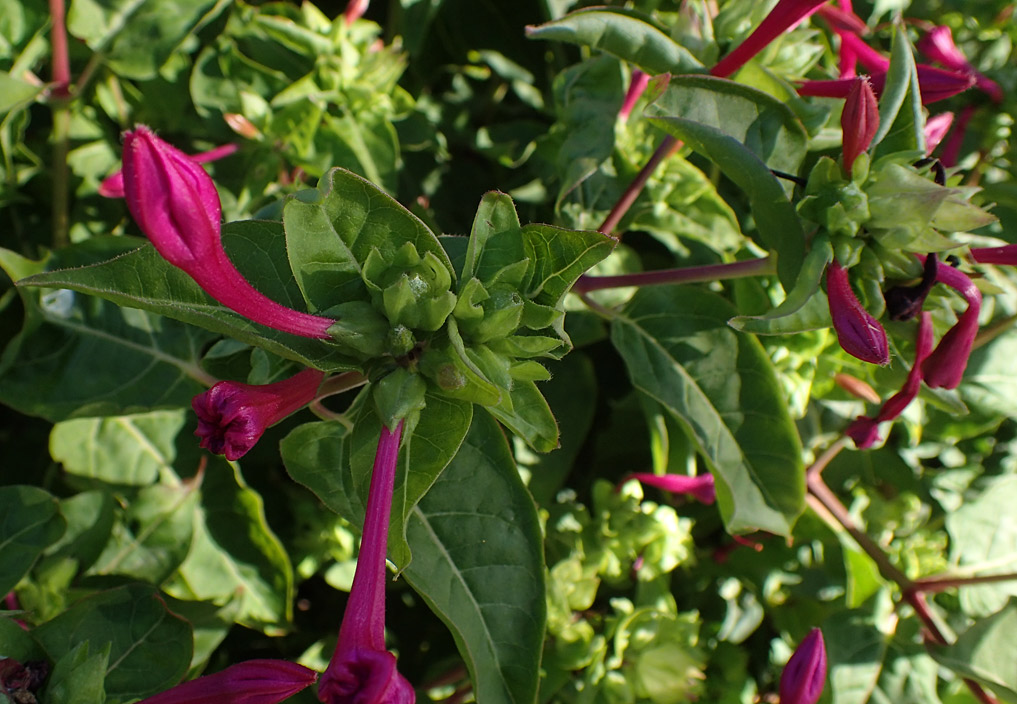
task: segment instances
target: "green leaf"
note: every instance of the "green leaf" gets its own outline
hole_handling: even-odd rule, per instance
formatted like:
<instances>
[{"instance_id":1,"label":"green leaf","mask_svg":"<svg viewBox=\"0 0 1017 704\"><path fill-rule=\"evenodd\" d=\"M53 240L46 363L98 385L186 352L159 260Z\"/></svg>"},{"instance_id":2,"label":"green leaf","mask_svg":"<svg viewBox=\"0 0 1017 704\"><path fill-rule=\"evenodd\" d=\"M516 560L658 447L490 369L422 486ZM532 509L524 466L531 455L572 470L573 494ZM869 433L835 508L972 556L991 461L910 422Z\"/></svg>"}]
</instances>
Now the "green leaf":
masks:
<instances>
[{"instance_id":1,"label":"green leaf","mask_svg":"<svg viewBox=\"0 0 1017 704\"><path fill-rule=\"evenodd\" d=\"M678 420L684 424L715 475L720 509L728 530L735 533L761 529L787 536L804 506L804 472L801 456L801 445L770 360L756 339L730 329L726 323L735 309L718 295L691 287L668 286L640 290L612 323L612 340L625 362L634 386L663 405Z\"/></svg>"},{"instance_id":2,"label":"green leaf","mask_svg":"<svg viewBox=\"0 0 1017 704\"><path fill-rule=\"evenodd\" d=\"M652 118L654 122L671 134L685 141L693 150L709 159L733 182L746 193L756 224L756 237L761 245L776 252L778 276L786 291L791 291L795 284L804 258L805 238L801 223L781 184L762 160L738 140L718 129L679 117Z\"/></svg>"},{"instance_id":3,"label":"green leaf","mask_svg":"<svg viewBox=\"0 0 1017 704\"><path fill-rule=\"evenodd\" d=\"M1011 599L1004 608L991 616L978 621L958 637L955 643L949 646L930 646L930 652L936 661L964 677L972 679L987 687L1005 701L1017 703L1017 670L1013 667L1017 658L1017 640L1013 637L1017 629L1017 600Z\"/></svg>"},{"instance_id":4,"label":"green leaf","mask_svg":"<svg viewBox=\"0 0 1017 704\"><path fill-rule=\"evenodd\" d=\"M879 100L879 126L869 146L875 157L900 151L925 152L924 125L925 121L916 66L911 45L903 28L898 24L894 29L894 34L891 46L891 57L884 88Z\"/></svg>"},{"instance_id":5,"label":"green leaf","mask_svg":"<svg viewBox=\"0 0 1017 704\"><path fill-rule=\"evenodd\" d=\"M137 310L125 309L66 289L52 290L18 287L26 314L22 331L10 341L0 361L0 401L24 413L56 421L75 416L112 415L159 407L188 406L191 398L205 389L201 382L206 376L197 364L203 347L214 338L213 334ZM128 238L99 238L56 253L50 261L56 266L78 266L120 254L139 241ZM41 274L45 263L29 261L8 250L0 250L0 265L16 282L34 274L55 280L63 275L58 273ZM87 268L73 270L72 276L90 280L91 293L109 286L102 277L92 278ZM129 267L117 270L137 281L139 271Z\"/></svg>"},{"instance_id":6,"label":"green leaf","mask_svg":"<svg viewBox=\"0 0 1017 704\"><path fill-rule=\"evenodd\" d=\"M546 615L544 576L540 530L534 505L520 479L503 434L487 414L478 414L460 450L433 487L412 512L408 526L408 536L415 558L405 572L406 579L448 626L469 669L476 699L487 704L530 704L535 700Z\"/></svg>"},{"instance_id":7,"label":"green leaf","mask_svg":"<svg viewBox=\"0 0 1017 704\"><path fill-rule=\"evenodd\" d=\"M362 277L362 267L372 250L376 248L384 261L392 261L399 249L407 242L411 243L420 257L429 252L435 255L454 277L450 260L434 234L425 224L374 184L348 171L336 168L329 171L320 180L316 191L304 191L287 201L283 210L286 253L303 296L313 310L324 310L337 304L356 299L368 300Z\"/></svg>"},{"instance_id":8,"label":"green leaf","mask_svg":"<svg viewBox=\"0 0 1017 704\"><path fill-rule=\"evenodd\" d=\"M672 77L666 89L647 109L646 116L652 118L678 118L718 130L738 141L772 169L796 175L806 152L807 133L793 112L787 105L768 94L745 85L721 78L692 75ZM788 182L784 190L790 194L793 184Z\"/></svg>"},{"instance_id":9,"label":"green leaf","mask_svg":"<svg viewBox=\"0 0 1017 704\"><path fill-rule=\"evenodd\" d=\"M523 240L519 235L521 227L511 196L500 192L492 191L484 194L476 212L468 242L459 288L461 294L470 279L476 278L482 282L490 282L494 276L505 268L526 259L527 255ZM528 278L528 268L523 278ZM526 265L532 268L532 260Z\"/></svg>"},{"instance_id":10,"label":"green leaf","mask_svg":"<svg viewBox=\"0 0 1017 704\"><path fill-rule=\"evenodd\" d=\"M225 3L216 4L213 0L73 0L67 14L67 29L70 34L84 41L92 51L101 56L113 71L125 77L141 80L154 78L162 65L185 38L225 7ZM203 17L207 11L210 17Z\"/></svg>"},{"instance_id":11,"label":"green leaf","mask_svg":"<svg viewBox=\"0 0 1017 704\"><path fill-rule=\"evenodd\" d=\"M869 608L854 609L837 613L823 622L823 633L830 665L829 673L830 689L836 704L866 704L877 684L887 649L887 638L875 622L876 617L872 612L873 608L879 610L885 600L877 596L868 603Z\"/></svg>"},{"instance_id":12,"label":"green leaf","mask_svg":"<svg viewBox=\"0 0 1017 704\"><path fill-rule=\"evenodd\" d=\"M66 530L66 521L60 513L57 499L44 490L29 486L0 486L0 504L3 508L3 516L0 520L0 593L7 594L31 568L36 560L48 546L59 540Z\"/></svg>"},{"instance_id":13,"label":"green leaf","mask_svg":"<svg viewBox=\"0 0 1017 704\"><path fill-rule=\"evenodd\" d=\"M533 381L524 381L516 380L508 393L508 402L504 398L500 404L486 407L488 411L511 431L525 441L530 447L539 452L550 452L558 447L558 428L557 423L546 401Z\"/></svg>"},{"instance_id":14,"label":"green leaf","mask_svg":"<svg viewBox=\"0 0 1017 704\"><path fill-rule=\"evenodd\" d=\"M964 402L984 412L1001 417L1017 417L1017 376L1013 372L1013 363L1017 356L1017 334L1012 329L973 351L968 363L964 378L964 383L960 388Z\"/></svg>"},{"instance_id":15,"label":"green leaf","mask_svg":"<svg viewBox=\"0 0 1017 704\"><path fill-rule=\"evenodd\" d=\"M0 118L10 111L33 100L44 88L40 85L33 85L20 80L7 73L0 73Z\"/></svg>"},{"instance_id":16,"label":"green leaf","mask_svg":"<svg viewBox=\"0 0 1017 704\"><path fill-rule=\"evenodd\" d=\"M90 655L90 641L80 643L56 661L52 672L46 681L45 700L48 704L103 704L106 699L104 684L110 651L109 642L102 648L98 643L94 650L99 651Z\"/></svg>"},{"instance_id":17,"label":"green leaf","mask_svg":"<svg viewBox=\"0 0 1017 704\"><path fill-rule=\"evenodd\" d=\"M187 670L191 655L191 629L187 622L170 612L154 587L138 584L131 584L91 595L79 601L66 611L36 628L33 633L51 659L57 661L83 643L88 642L96 650L109 645L109 662L105 683L106 695L111 700L127 700L146 697L165 690L177 683Z\"/></svg>"},{"instance_id":18,"label":"green leaf","mask_svg":"<svg viewBox=\"0 0 1017 704\"><path fill-rule=\"evenodd\" d=\"M543 224L528 224L522 228L522 234L532 254L534 269L526 295L538 304L559 310L565 296L582 273L608 256L617 244L616 240L596 231L570 230ZM560 318L554 326L560 335L565 335Z\"/></svg>"},{"instance_id":19,"label":"green leaf","mask_svg":"<svg viewBox=\"0 0 1017 704\"><path fill-rule=\"evenodd\" d=\"M171 470L176 455L175 440L186 423L184 411L158 411L146 414L100 418L83 418L60 422L55 425L50 435L50 451L54 460L61 462L68 473L116 485L147 486Z\"/></svg>"},{"instance_id":20,"label":"green leaf","mask_svg":"<svg viewBox=\"0 0 1017 704\"><path fill-rule=\"evenodd\" d=\"M528 38L567 42L604 51L632 64L652 75L667 73L689 73L703 70L702 64L687 50L642 16L625 10L606 8L589 8L570 13L561 19L525 28Z\"/></svg>"},{"instance_id":21,"label":"green leaf","mask_svg":"<svg viewBox=\"0 0 1017 704\"><path fill-rule=\"evenodd\" d=\"M277 331L254 323L215 302L187 275L164 260L151 245L146 244L138 249L99 264L38 274L18 281L18 286L39 286L70 289L100 297L126 307L144 309L219 333L267 350L285 358L330 371L344 371L354 368L353 360L343 357L334 345ZM264 221L244 221L223 225L223 242L228 254L244 276L257 289L282 304L299 309L303 306L300 291L286 265L286 243L280 223ZM164 388L165 384L152 383L157 388Z\"/></svg>"},{"instance_id":22,"label":"green leaf","mask_svg":"<svg viewBox=\"0 0 1017 704\"><path fill-rule=\"evenodd\" d=\"M110 537L114 523L114 500L111 493L96 490L82 492L60 501L60 511L67 521L67 529L62 538L47 549L44 561L67 559L73 560L77 569L84 571L94 563L102 552Z\"/></svg>"},{"instance_id":23,"label":"green leaf","mask_svg":"<svg viewBox=\"0 0 1017 704\"><path fill-rule=\"evenodd\" d=\"M267 523L262 497L245 483L236 465L216 457L204 476L199 504L194 514L194 532L190 550L174 576L165 585L166 592L180 599L210 601L216 604L235 606L229 611L238 623L270 633L278 633L288 629L291 620L294 588L293 572L286 550Z\"/></svg>"}]
</instances>

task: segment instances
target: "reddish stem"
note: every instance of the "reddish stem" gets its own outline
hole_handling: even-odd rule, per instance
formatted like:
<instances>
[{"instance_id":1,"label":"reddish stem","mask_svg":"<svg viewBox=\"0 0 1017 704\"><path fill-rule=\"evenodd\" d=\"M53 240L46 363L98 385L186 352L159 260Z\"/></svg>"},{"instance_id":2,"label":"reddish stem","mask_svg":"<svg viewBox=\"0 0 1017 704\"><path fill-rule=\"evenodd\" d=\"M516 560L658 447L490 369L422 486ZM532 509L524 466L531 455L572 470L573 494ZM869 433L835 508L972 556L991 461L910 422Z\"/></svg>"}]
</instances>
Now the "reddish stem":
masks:
<instances>
[{"instance_id":1,"label":"reddish stem","mask_svg":"<svg viewBox=\"0 0 1017 704\"><path fill-rule=\"evenodd\" d=\"M65 98L69 95L70 75L68 44L66 29L66 17L64 0L49 0L49 6L51 17L52 76L53 80L52 95L59 98Z\"/></svg>"},{"instance_id":2,"label":"reddish stem","mask_svg":"<svg viewBox=\"0 0 1017 704\"><path fill-rule=\"evenodd\" d=\"M680 148L683 143L673 136L667 136L661 143L647 162L623 193L601 225L598 231L604 234L611 236L621 220L639 196L649 178L661 162Z\"/></svg>"}]
</instances>

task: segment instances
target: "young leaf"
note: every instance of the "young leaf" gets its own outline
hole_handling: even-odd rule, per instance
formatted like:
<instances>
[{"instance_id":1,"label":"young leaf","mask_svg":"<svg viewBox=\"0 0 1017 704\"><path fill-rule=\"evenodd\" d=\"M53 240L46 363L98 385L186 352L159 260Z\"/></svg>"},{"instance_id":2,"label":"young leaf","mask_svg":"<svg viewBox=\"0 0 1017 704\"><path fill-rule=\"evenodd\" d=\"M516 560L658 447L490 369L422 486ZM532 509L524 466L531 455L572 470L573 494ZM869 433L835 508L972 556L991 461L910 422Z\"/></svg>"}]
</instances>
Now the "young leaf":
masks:
<instances>
[{"instance_id":1,"label":"young leaf","mask_svg":"<svg viewBox=\"0 0 1017 704\"><path fill-rule=\"evenodd\" d=\"M0 486L0 506L4 507L4 516L0 524L0 592L7 594L31 568L36 560L48 546L59 540L66 530L66 521L60 513L57 499L44 490L29 486Z\"/></svg>"}]
</instances>

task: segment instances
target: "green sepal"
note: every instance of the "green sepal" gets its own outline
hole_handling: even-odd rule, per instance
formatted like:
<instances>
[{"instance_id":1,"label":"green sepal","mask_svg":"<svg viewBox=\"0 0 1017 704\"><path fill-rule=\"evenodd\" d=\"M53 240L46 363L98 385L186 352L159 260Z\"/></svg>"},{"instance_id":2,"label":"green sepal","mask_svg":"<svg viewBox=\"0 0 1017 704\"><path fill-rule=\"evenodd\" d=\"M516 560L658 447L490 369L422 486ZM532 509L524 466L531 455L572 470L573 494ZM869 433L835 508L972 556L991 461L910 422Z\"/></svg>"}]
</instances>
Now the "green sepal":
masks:
<instances>
[{"instance_id":1,"label":"green sepal","mask_svg":"<svg viewBox=\"0 0 1017 704\"><path fill-rule=\"evenodd\" d=\"M329 309L328 314L336 318L336 322L328 329L328 334L338 343L344 347L344 353L364 361L381 356L386 352L386 340L390 327L388 320L377 311L373 305L365 301L349 301Z\"/></svg>"},{"instance_id":2,"label":"green sepal","mask_svg":"<svg viewBox=\"0 0 1017 704\"><path fill-rule=\"evenodd\" d=\"M555 356L550 354L563 346L560 339L545 336L533 335L513 335L489 342L488 346L493 350L505 356L515 358L526 358L542 356Z\"/></svg>"},{"instance_id":3,"label":"green sepal","mask_svg":"<svg viewBox=\"0 0 1017 704\"><path fill-rule=\"evenodd\" d=\"M487 299L482 304L484 315L480 320L470 319L462 321L461 327L462 331L473 343L480 344L503 338L515 332L518 328L522 319L524 307L524 300L518 291L511 289L499 288L492 291Z\"/></svg>"},{"instance_id":4,"label":"green sepal","mask_svg":"<svg viewBox=\"0 0 1017 704\"><path fill-rule=\"evenodd\" d=\"M798 212L804 217L823 226L832 234L840 234L854 237L862 225L870 219L867 195L856 182L843 179L839 165L828 157L823 157L817 163L809 175L805 196L798 205Z\"/></svg>"},{"instance_id":5,"label":"green sepal","mask_svg":"<svg viewBox=\"0 0 1017 704\"><path fill-rule=\"evenodd\" d=\"M525 300L521 325L532 330L541 330L545 328L550 327L563 318L564 312L548 306L538 304L530 300Z\"/></svg>"},{"instance_id":6,"label":"green sepal","mask_svg":"<svg viewBox=\"0 0 1017 704\"><path fill-rule=\"evenodd\" d=\"M502 403L488 408L491 414L516 435L522 439L533 449L538 452L549 452L558 447L558 428L557 423L545 399L532 381L517 381L513 386L511 392L505 395Z\"/></svg>"},{"instance_id":7,"label":"green sepal","mask_svg":"<svg viewBox=\"0 0 1017 704\"><path fill-rule=\"evenodd\" d=\"M387 429L394 430L400 421L405 419L410 427L414 427L419 413L425 405L425 396L427 385L421 376L402 367L398 367L391 372L372 384L372 398L376 411Z\"/></svg>"},{"instance_id":8,"label":"green sepal","mask_svg":"<svg viewBox=\"0 0 1017 704\"><path fill-rule=\"evenodd\" d=\"M509 374L514 381L545 381L551 378L550 372L540 363L532 360L524 360L515 362L510 365Z\"/></svg>"},{"instance_id":9,"label":"green sepal","mask_svg":"<svg viewBox=\"0 0 1017 704\"><path fill-rule=\"evenodd\" d=\"M455 306L456 298L450 289L452 281L449 271L435 254L426 251L422 258L413 243L405 242L395 253L391 261L387 261L377 248L372 249L365 261L363 275L375 306L383 310L393 325L404 325L408 328L432 332L440 328Z\"/></svg>"},{"instance_id":10,"label":"green sepal","mask_svg":"<svg viewBox=\"0 0 1017 704\"><path fill-rule=\"evenodd\" d=\"M488 378L467 354L465 345L459 333L454 317L449 317L446 327L447 337L432 340L422 354L417 367L423 375L434 382L439 392L448 397L472 402L485 406L491 406L501 402L504 392Z\"/></svg>"}]
</instances>

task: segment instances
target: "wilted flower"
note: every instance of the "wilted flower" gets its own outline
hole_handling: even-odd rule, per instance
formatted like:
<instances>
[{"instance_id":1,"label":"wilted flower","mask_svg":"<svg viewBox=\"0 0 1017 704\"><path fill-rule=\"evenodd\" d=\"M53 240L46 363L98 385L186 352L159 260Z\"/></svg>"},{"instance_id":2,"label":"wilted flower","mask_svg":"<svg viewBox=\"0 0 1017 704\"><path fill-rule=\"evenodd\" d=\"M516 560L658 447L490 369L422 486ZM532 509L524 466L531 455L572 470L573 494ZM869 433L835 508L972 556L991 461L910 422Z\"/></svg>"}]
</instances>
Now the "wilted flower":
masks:
<instances>
[{"instance_id":1,"label":"wilted flower","mask_svg":"<svg viewBox=\"0 0 1017 704\"><path fill-rule=\"evenodd\" d=\"M754 31L737 47L716 64L710 71L711 75L719 77L726 77L732 74L786 30L796 25L819 8L826 0L780 0Z\"/></svg>"},{"instance_id":2,"label":"wilted flower","mask_svg":"<svg viewBox=\"0 0 1017 704\"><path fill-rule=\"evenodd\" d=\"M918 41L917 46L929 59L951 70L969 74L974 77L977 87L990 96L993 101L997 103L1001 102L1003 98L1002 90L998 84L976 70L957 47L954 42L951 30L948 26L936 26Z\"/></svg>"},{"instance_id":3,"label":"wilted flower","mask_svg":"<svg viewBox=\"0 0 1017 704\"><path fill-rule=\"evenodd\" d=\"M863 449L870 447L878 441L878 423L892 420L898 417L919 393L922 379L922 364L931 352L933 343L933 330L931 314L922 311L917 335L915 359L904 385L900 391L887 400L875 417L860 416L847 427L846 434L853 439L858 448Z\"/></svg>"},{"instance_id":4,"label":"wilted flower","mask_svg":"<svg viewBox=\"0 0 1017 704\"><path fill-rule=\"evenodd\" d=\"M260 438L266 429L313 401L324 376L324 372L309 368L287 379L267 385L252 385L231 381L219 382L192 400L192 407L198 417L198 427L194 434L201 439L200 446L214 453L225 455L228 460L237 460L248 452Z\"/></svg>"},{"instance_id":5,"label":"wilted flower","mask_svg":"<svg viewBox=\"0 0 1017 704\"><path fill-rule=\"evenodd\" d=\"M875 364L886 365L889 361L888 341L884 330L877 320L870 315L859 302L851 288L846 270L835 260L827 268L827 295L834 329L841 347L847 352L858 359Z\"/></svg>"},{"instance_id":6,"label":"wilted flower","mask_svg":"<svg viewBox=\"0 0 1017 704\"><path fill-rule=\"evenodd\" d=\"M146 126L138 126L135 131L125 133L123 165L125 198L132 215L159 253L170 263L186 272L214 299L251 320L275 329L306 337L328 339L328 329L335 321L291 309L268 298L246 281L227 256L221 241L221 205L214 183L197 162L157 137Z\"/></svg>"},{"instance_id":7,"label":"wilted flower","mask_svg":"<svg viewBox=\"0 0 1017 704\"><path fill-rule=\"evenodd\" d=\"M825 646L820 629L814 628L802 642L792 655L784 669L780 682L780 704L814 704L818 701L825 684L827 665Z\"/></svg>"},{"instance_id":8,"label":"wilted flower","mask_svg":"<svg viewBox=\"0 0 1017 704\"><path fill-rule=\"evenodd\" d=\"M846 98L841 117L843 140L843 149L844 169L849 175L856 157L866 150L877 132L879 125L879 112L876 97L866 76L854 78L854 85Z\"/></svg>"},{"instance_id":9,"label":"wilted flower","mask_svg":"<svg viewBox=\"0 0 1017 704\"><path fill-rule=\"evenodd\" d=\"M650 473L634 473L626 477L623 481L636 480L642 484L654 487L671 493L691 495L699 501L705 504L713 504L716 498L714 479L713 475L708 473L695 476L672 474L658 475Z\"/></svg>"},{"instance_id":10,"label":"wilted flower","mask_svg":"<svg viewBox=\"0 0 1017 704\"><path fill-rule=\"evenodd\" d=\"M412 704L416 701L413 687L396 671L396 657L385 649L385 593L387 541L396 467L403 422L399 421L394 431L382 428L375 458L366 511L362 540L353 583L340 630L336 649L320 681L318 693L319 699L326 704Z\"/></svg>"},{"instance_id":11,"label":"wilted flower","mask_svg":"<svg viewBox=\"0 0 1017 704\"><path fill-rule=\"evenodd\" d=\"M282 660L260 659L242 662L231 666L219 672L182 683L164 692L143 700L140 704L277 704L314 683L318 676L317 672L298 664Z\"/></svg>"},{"instance_id":12,"label":"wilted flower","mask_svg":"<svg viewBox=\"0 0 1017 704\"><path fill-rule=\"evenodd\" d=\"M938 267L937 280L957 290L966 299L967 307L958 318L957 322L943 337L935 349L922 364L922 377L931 388L956 388L961 381L978 329L978 320L982 298L980 292L968 276L951 266L942 265Z\"/></svg>"}]
</instances>

